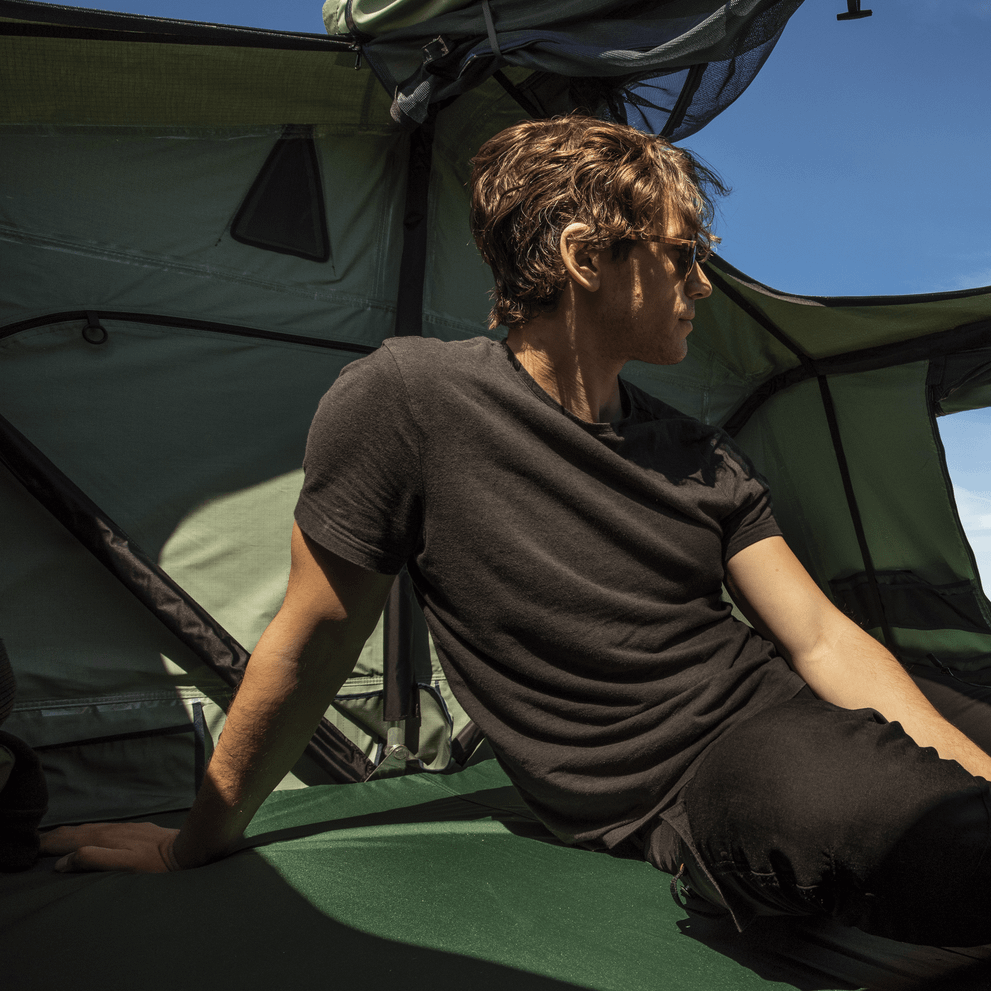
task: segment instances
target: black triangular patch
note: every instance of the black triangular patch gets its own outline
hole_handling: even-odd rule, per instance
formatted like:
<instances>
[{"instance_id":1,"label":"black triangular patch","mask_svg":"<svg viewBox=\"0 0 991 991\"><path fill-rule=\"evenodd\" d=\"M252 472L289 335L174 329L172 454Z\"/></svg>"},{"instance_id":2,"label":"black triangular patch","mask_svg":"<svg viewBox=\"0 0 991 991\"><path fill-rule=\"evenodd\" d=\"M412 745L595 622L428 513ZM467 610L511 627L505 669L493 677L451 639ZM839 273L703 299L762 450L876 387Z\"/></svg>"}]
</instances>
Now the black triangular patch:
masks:
<instances>
[{"instance_id":1,"label":"black triangular patch","mask_svg":"<svg viewBox=\"0 0 991 991\"><path fill-rule=\"evenodd\" d=\"M311 127L290 127L286 128L269 155L237 212L231 226L231 236L239 242L267 250L293 255L325 263L331 255L318 158Z\"/></svg>"}]
</instances>

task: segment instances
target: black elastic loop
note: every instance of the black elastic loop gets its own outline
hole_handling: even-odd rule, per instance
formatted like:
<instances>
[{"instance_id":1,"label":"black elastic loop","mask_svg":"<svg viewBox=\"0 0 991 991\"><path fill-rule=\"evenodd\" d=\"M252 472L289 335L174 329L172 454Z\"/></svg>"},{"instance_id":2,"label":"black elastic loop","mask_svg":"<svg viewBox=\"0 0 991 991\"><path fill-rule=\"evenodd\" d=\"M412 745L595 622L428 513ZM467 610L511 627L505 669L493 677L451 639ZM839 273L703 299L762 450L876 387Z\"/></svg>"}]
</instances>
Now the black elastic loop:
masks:
<instances>
[{"instance_id":1,"label":"black elastic loop","mask_svg":"<svg viewBox=\"0 0 991 991\"><path fill-rule=\"evenodd\" d=\"M87 324L82 331L83 338L89 343L98 346L104 344L108 340L109 334L105 327L100 323L98 315L93 311L86 311Z\"/></svg>"}]
</instances>

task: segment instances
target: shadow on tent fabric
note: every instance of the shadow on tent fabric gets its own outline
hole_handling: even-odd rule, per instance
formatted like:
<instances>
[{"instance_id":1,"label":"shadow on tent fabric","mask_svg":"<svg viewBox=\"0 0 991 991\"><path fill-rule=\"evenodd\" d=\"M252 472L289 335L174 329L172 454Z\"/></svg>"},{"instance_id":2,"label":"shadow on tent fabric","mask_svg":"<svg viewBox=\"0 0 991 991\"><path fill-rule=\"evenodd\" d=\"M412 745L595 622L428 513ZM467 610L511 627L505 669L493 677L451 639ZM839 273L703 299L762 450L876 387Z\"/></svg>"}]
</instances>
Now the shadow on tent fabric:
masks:
<instances>
[{"instance_id":1,"label":"shadow on tent fabric","mask_svg":"<svg viewBox=\"0 0 991 991\"><path fill-rule=\"evenodd\" d=\"M797 991L840 991L864 988L880 991L987 991L991 969L991 946L958 950L905 944L873 936L831 922L807 919L763 918L741 935L728 921L678 917L681 913L665 896L660 907L654 902L649 927L670 950L665 955L672 967L683 968L687 962L678 947L675 932L703 944L705 960L738 982L749 976L762 982L783 982ZM594 887L610 878L609 862L625 858L564 847L531 813L512 786L479 789L414 805L260 832L244 842L247 846L262 847L338 831L361 829L374 833L380 827L449 823L453 837L459 823L493 820L518 839L537 840L575 858L574 867L586 866L574 872L575 898L583 886ZM668 876L645 871L661 891L668 888ZM522 883L540 882L540 874L535 872ZM429 902L429 882L424 880L423 893ZM690 977L687 986L703 988L705 981L696 984ZM630 915L642 917L631 903ZM669 988L674 977L669 972L665 977ZM526 976L520 988L531 988ZM626 882L618 876L615 883L620 887ZM409 849L409 860L415 860L415 851ZM407 881L396 878L401 888ZM517 860L526 861L521 850Z\"/></svg>"},{"instance_id":2,"label":"shadow on tent fabric","mask_svg":"<svg viewBox=\"0 0 991 991\"><path fill-rule=\"evenodd\" d=\"M117 973L126 986L148 991L233 986L245 991L312 985L409 986L452 989L535 991L622 988L626 991L709 991L716 986L749 991L770 982L799 991L918 991L981 988L974 968L987 966L991 947L957 951L894 943L835 925L766 918L739 935L730 924L685 917L667 893L669 878L646 864L563 846L541 831L492 761L449 778L419 775L345 787L327 786L275 794L259 812L257 830L237 854L197 870L166 875L53 874L51 857L26 874L7 876L0 887L0 928L3 932L5 986L13 991L53 987L92 987Z\"/></svg>"},{"instance_id":3,"label":"shadow on tent fabric","mask_svg":"<svg viewBox=\"0 0 991 991\"><path fill-rule=\"evenodd\" d=\"M387 825L416 824L467 821L489 818L502 823L515 834L562 845L537 819L522 801L513 786L481 790L467 795L454 795L412 806L298 825L256 834L244 839L237 849L242 850L318 835L334 831Z\"/></svg>"},{"instance_id":4,"label":"shadow on tent fabric","mask_svg":"<svg viewBox=\"0 0 991 991\"><path fill-rule=\"evenodd\" d=\"M820 991L824 988L867 989L871 991L986 991L991 985L991 946L960 949L911 945L873 936L828 920L761 917L741 934L725 919L690 918L676 922L681 934L700 942L768 980L787 980L799 991Z\"/></svg>"},{"instance_id":5,"label":"shadow on tent fabric","mask_svg":"<svg viewBox=\"0 0 991 991\"><path fill-rule=\"evenodd\" d=\"M173 991L177 988L233 987L246 991L299 987L379 988L397 986L428 986L439 991L462 991L467 986L478 991L580 991L579 986L493 963L397 941L364 932L327 916L287 884L280 874L256 854L247 853L194 872L164 876L108 875L50 876L47 886L34 877L34 890L22 892L22 916L15 924L5 919L4 986L12 991L57 987L77 988L113 985L151 991Z\"/></svg>"}]
</instances>

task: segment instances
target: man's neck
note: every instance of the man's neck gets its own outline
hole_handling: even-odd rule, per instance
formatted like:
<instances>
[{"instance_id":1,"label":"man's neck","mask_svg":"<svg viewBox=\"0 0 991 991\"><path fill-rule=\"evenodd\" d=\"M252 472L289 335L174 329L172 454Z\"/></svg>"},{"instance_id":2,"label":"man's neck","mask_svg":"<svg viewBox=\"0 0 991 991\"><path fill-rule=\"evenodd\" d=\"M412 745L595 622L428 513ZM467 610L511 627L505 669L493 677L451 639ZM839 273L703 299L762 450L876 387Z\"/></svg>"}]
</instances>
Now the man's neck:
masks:
<instances>
[{"instance_id":1,"label":"man's neck","mask_svg":"<svg viewBox=\"0 0 991 991\"><path fill-rule=\"evenodd\" d=\"M595 349L589 347L576 330L573 322L566 310L538 316L521 326L509 330L506 343L526 370L542 389L575 416L587 422L614 422L622 416L621 395L617 378L623 364L607 360Z\"/></svg>"}]
</instances>

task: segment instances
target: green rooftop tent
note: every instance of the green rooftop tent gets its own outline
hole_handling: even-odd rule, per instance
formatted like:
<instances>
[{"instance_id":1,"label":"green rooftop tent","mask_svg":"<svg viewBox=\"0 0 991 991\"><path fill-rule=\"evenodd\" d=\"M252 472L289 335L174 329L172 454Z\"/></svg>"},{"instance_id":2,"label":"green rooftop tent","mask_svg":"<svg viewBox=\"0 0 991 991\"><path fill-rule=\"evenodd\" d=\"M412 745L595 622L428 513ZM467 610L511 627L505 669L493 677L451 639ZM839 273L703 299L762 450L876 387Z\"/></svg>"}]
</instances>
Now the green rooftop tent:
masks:
<instances>
[{"instance_id":1,"label":"green rooftop tent","mask_svg":"<svg viewBox=\"0 0 991 991\"><path fill-rule=\"evenodd\" d=\"M0 0L0 631L18 681L16 702L3 727L39 754L51 794L46 824L173 813L189 806L249 652L281 601L288 569L288 536L307 427L318 400L342 367L398 332L456 339L485 333L489 274L469 242L465 188L471 155L485 138L522 117L580 108L682 139L736 98L763 63L800 0L545 3L540 0L326 5L327 37L214 26ZM166 878L7 876L0 882L0 914L22 987L73 987L69 973L97 974L103 951L142 970L133 987L174 986L189 971L258 988L327 974L329 945L345 979L369 981L416 962L422 986L645 988L715 987L899 986L963 967L982 954L924 953L841 933L785 931L739 942L684 920L652 868L544 843L448 689L404 580L398 581L383 622L307 752L253 824L248 852L196 873ZM761 286L716 256L708 265L715 292L696 321L689 358L677 367L630 366L627 377L688 413L729 428L770 479L787 539L822 587L908 664L943 665L972 680L989 677L991 611L956 511L934 417L991 404L991 289L916 297L841 299L792 297ZM192 949L222 894L236 909L239 957ZM130 942L143 927L174 926L184 966ZM39 933L70 918L78 937L38 957ZM107 912L117 912L113 939L98 927ZM381 778L339 789L329 783Z\"/></svg>"}]
</instances>

